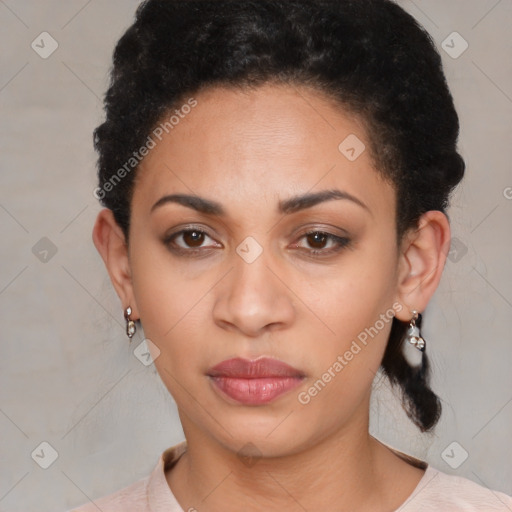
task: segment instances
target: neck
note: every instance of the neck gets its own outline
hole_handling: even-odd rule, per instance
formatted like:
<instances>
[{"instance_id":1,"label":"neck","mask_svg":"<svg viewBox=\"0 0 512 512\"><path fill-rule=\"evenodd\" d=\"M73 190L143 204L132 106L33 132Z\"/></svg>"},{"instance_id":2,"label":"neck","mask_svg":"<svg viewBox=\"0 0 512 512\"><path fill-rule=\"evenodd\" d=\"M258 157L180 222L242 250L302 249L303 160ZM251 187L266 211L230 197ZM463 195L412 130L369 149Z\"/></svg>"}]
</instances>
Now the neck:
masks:
<instances>
[{"instance_id":1,"label":"neck","mask_svg":"<svg viewBox=\"0 0 512 512\"><path fill-rule=\"evenodd\" d=\"M280 511L285 510L335 510L339 512L361 510L394 510L408 497L422 476L423 472L408 465L375 439L368 432L368 413L350 425L295 453L280 457L269 457L241 460L236 451L231 450L192 426L182 417L182 422L186 435L188 448L175 467L166 476L169 485L184 510L195 509L208 512L250 510ZM398 488L397 479L402 485Z\"/></svg>"}]
</instances>

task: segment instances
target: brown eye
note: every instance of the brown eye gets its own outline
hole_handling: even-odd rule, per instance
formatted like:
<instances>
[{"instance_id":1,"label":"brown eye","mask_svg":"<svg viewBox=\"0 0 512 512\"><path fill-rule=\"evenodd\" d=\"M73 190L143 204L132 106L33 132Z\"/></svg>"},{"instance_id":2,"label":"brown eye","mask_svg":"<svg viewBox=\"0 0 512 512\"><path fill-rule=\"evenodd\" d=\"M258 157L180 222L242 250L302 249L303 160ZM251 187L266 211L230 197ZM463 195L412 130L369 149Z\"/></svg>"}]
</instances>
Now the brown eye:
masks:
<instances>
[{"instance_id":1,"label":"brown eye","mask_svg":"<svg viewBox=\"0 0 512 512\"><path fill-rule=\"evenodd\" d=\"M328 241L329 237L324 233L319 232L316 232L306 235L308 242L310 246L316 249L319 249L324 248L325 243Z\"/></svg>"},{"instance_id":2,"label":"brown eye","mask_svg":"<svg viewBox=\"0 0 512 512\"><path fill-rule=\"evenodd\" d=\"M203 230L194 228L186 229L170 235L163 240L164 244L168 246L170 250L178 254L189 255L204 253L212 248L221 247L221 245L216 242Z\"/></svg>"},{"instance_id":3,"label":"brown eye","mask_svg":"<svg viewBox=\"0 0 512 512\"><path fill-rule=\"evenodd\" d=\"M350 245L350 239L334 235L330 233L319 231L311 231L301 236L300 240L304 239L306 243L306 246L299 243L296 247L303 250L313 256L328 256L338 252Z\"/></svg>"},{"instance_id":4,"label":"brown eye","mask_svg":"<svg viewBox=\"0 0 512 512\"><path fill-rule=\"evenodd\" d=\"M191 231L183 231L183 240L187 246L192 247L200 247L204 241L205 233L195 230Z\"/></svg>"}]
</instances>

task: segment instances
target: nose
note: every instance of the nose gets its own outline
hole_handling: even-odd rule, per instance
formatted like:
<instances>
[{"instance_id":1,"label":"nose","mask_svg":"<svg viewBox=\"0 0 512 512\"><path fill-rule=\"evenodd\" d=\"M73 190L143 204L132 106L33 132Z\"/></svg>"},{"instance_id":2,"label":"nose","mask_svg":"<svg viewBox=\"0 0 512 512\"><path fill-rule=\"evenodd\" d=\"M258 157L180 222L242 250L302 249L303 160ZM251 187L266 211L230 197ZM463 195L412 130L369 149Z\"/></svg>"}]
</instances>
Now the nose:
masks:
<instances>
[{"instance_id":1,"label":"nose","mask_svg":"<svg viewBox=\"0 0 512 512\"><path fill-rule=\"evenodd\" d=\"M264 251L255 261L249 263L237 255L234 256L234 267L219 284L216 288L218 293L213 310L214 322L223 329L236 330L250 337L257 337L265 332L285 328L293 323L295 316L295 309L292 300L294 296L287 281L285 272L281 272Z\"/></svg>"}]
</instances>

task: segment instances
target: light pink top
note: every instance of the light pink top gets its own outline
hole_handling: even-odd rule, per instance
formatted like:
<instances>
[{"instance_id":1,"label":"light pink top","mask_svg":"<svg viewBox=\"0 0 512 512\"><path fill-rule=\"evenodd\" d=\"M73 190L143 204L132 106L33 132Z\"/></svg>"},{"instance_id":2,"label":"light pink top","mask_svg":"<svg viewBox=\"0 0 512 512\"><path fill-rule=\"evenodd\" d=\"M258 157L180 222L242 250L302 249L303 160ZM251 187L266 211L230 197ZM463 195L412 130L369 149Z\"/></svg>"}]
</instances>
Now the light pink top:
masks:
<instances>
[{"instance_id":1,"label":"light pink top","mask_svg":"<svg viewBox=\"0 0 512 512\"><path fill-rule=\"evenodd\" d=\"M397 454L421 467L426 468L424 475L410 496L395 512L477 512L512 511L512 497L500 492L491 490L463 477L446 474L421 461L401 452L393 450ZM165 472L171 468L186 450L186 440L165 450L161 455L156 466L150 475L112 494L101 498L68 512L134 512L186 512L180 506L167 484Z\"/></svg>"}]
</instances>

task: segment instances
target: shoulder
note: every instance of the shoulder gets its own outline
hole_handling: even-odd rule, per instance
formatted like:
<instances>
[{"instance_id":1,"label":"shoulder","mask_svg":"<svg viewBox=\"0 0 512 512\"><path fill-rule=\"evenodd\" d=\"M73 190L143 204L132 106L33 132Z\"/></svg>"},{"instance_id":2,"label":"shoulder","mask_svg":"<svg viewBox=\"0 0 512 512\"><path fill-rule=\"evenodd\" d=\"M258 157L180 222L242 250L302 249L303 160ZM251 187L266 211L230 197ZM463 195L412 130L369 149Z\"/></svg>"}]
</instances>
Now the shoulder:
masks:
<instances>
[{"instance_id":1,"label":"shoulder","mask_svg":"<svg viewBox=\"0 0 512 512\"><path fill-rule=\"evenodd\" d=\"M469 512L478 512L483 510L487 512L512 511L512 497L501 492L489 489L466 478L460 476L447 474L429 465L422 479L415 490L409 498L396 512L402 512L417 511L419 506L422 512L437 512L441 510L448 512L454 511Z\"/></svg>"},{"instance_id":2,"label":"shoulder","mask_svg":"<svg viewBox=\"0 0 512 512\"><path fill-rule=\"evenodd\" d=\"M67 512L97 512L100 510L107 512L115 512L119 511L126 512L137 512L146 510L146 492L149 476L132 483L132 484L117 491L112 494L101 497L79 507L73 509Z\"/></svg>"},{"instance_id":3,"label":"shoulder","mask_svg":"<svg viewBox=\"0 0 512 512\"><path fill-rule=\"evenodd\" d=\"M471 480L460 476L447 474L430 465L426 462L406 454L379 440L379 442L410 464L421 469L425 469L425 473L416 487L409 497L395 512L482 512L512 512L512 497L502 492L490 489Z\"/></svg>"},{"instance_id":4,"label":"shoulder","mask_svg":"<svg viewBox=\"0 0 512 512\"><path fill-rule=\"evenodd\" d=\"M174 465L187 448L186 442L182 442L176 445L166 449L160 456L156 465L149 475L111 494L104 496L72 509L66 512L96 512L100 510L104 512L142 512L164 508L170 512L182 512L166 481L165 471Z\"/></svg>"}]
</instances>

